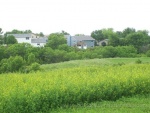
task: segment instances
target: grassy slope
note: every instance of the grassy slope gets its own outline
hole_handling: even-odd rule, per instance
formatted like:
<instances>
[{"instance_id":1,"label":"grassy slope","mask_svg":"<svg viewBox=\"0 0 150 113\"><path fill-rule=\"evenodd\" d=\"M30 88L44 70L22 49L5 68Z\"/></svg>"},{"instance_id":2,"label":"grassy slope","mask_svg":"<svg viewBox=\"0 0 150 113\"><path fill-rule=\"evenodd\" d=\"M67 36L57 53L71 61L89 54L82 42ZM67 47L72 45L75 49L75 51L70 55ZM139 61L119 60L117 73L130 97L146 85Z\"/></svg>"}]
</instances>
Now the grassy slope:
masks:
<instances>
[{"instance_id":1,"label":"grassy slope","mask_svg":"<svg viewBox=\"0 0 150 113\"><path fill-rule=\"evenodd\" d=\"M56 110L50 111L48 112L59 113L99 113L120 113L149 113L150 111L150 95L146 96L136 96L128 98L122 98L114 102L115 101L94 102L96 103L87 104L89 105L86 104L82 106L79 105L73 106L69 108L60 108ZM70 61L62 63L59 63L47 65L43 65L43 69L44 68L47 70L58 69L67 68L71 68L81 66L81 67L88 66L94 66L101 65L101 66L118 64L121 63L128 64L132 64L136 62L136 60L140 59L142 62L143 63L150 63L150 58L146 57L148 58L115 58L99 59L81 60Z\"/></svg>"},{"instance_id":2,"label":"grassy slope","mask_svg":"<svg viewBox=\"0 0 150 113\"><path fill-rule=\"evenodd\" d=\"M146 97L141 97L140 96L136 97L124 98L117 101L116 102L112 101L95 102L87 105L86 104L83 106L78 105L72 106L66 109L64 108L55 109L53 112L56 113L67 113L65 112L74 113L98 113L96 112L105 113L113 113L111 112L120 113L125 113L129 112L135 113L133 112L139 113L146 112L146 113L150 112L150 96ZM81 60L70 61L66 62L53 64L45 65L41 66L47 71L46 73L50 71L51 70L55 70L61 71L59 69L67 68L82 67L100 66L113 65L121 63L130 64L136 63L134 62L138 59L139 59L143 62L141 63L150 63L150 58L109 58L107 59L99 59ZM37 76L36 74L35 72L35 76ZM23 76L27 76L29 75L25 75ZM49 112L51 112L50 110Z\"/></svg>"},{"instance_id":3,"label":"grassy slope","mask_svg":"<svg viewBox=\"0 0 150 113\"><path fill-rule=\"evenodd\" d=\"M99 65L103 66L108 65L112 65L122 63L127 64L131 64L135 63L135 61L139 59L143 62L141 63L150 63L150 58L148 57L145 57L141 58L114 58L98 59L91 59L79 60L75 60L66 62L58 63L44 65L41 67L45 69L43 70L49 70L47 71L55 69L69 68L78 67L82 67L89 66L87 67L94 66L99 66Z\"/></svg>"},{"instance_id":4,"label":"grassy slope","mask_svg":"<svg viewBox=\"0 0 150 113\"><path fill-rule=\"evenodd\" d=\"M50 112L57 113L149 113L150 111L150 95L146 96L136 96L128 98L122 98L114 102L115 101L109 101L97 102L86 105L81 106L77 105L79 106L73 106L70 108L60 108L56 110Z\"/></svg>"}]
</instances>

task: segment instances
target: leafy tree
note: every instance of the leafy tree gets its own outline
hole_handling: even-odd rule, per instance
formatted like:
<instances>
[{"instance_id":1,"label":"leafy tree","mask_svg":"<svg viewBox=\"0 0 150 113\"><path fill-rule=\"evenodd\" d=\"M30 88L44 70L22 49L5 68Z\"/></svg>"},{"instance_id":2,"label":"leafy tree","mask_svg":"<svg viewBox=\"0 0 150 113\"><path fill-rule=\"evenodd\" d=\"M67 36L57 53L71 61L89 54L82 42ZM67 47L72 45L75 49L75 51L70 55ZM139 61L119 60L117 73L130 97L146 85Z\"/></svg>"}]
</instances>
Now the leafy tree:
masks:
<instances>
[{"instance_id":1,"label":"leafy tree","mask_svg":"<svg viewBox=\"0 0 150 113\"><path fill-rule=\"evenodd\" d=\"M5 57L4 50L5 52L5 47L4 46L0 46L0 62L4 57L5 59L4 55Z\"/></svg>"},{"instance_id":2,"label":"leafy tree","mask_svg":"<svg viewBox=\"0 0 150 113\"><path fill-rule=\"evenodd\" d=\"M4 43L4 40L2 36L0 34L0 45Z\"/></svg>"},{"instance_id":3,"label":"leafy tree","mask_svg":"<svg viewBox=\"0 0 150 113\"><path fill-rule=\"evenodd\" d=\"M86 36L83 34L75 34L75 36Z\"/></svg>"},{"instance_id":4,"label":"leafy tree","mask_svg":"<svg viewBox=\"0 0 150 113\"><path fill-rule=\"evenodd\" d=\"M68 52L72 51L72 48L66 44L61 44L63 45L59 45L58 48L60 50L64 50Z\"/></svg>"},{"instance_id":5,"label":"leafy tree","mask_svg":"<svg viewBox=\"0 0 150 113\"><path fill-rule=\"evenodd\" d=\"M21 33L32 33L32 31L30 30L24 30L26 31L21 31ZM19 33L18 32L18 34L19 34Z\"/></svg>"},{"instance_id":6,"label":"leafy tree","mask_svg":"<svg viewBox=\"0 0 150 113\"><path fill-rule=\"evenodd\" d=\"M2 31L2 28L0 28L0 36L3 32Z\"/></svg>"},{"instance_id":7,"label":"leafy tree","mask_svg":"<svg viewBox=\"0 0 150 113\"><path fill-rule=\"evenodd\" d=\"M2 35L3 31L2 33L2 28L0 28L0 44L3 44L3 40L4 42Z\"/></svg>"},{"instance_id":8,"label":"leafy tree","mask_svg":"<svg viewBox=\"0 0 150 113\"><path fill-rule=\"evenodd\" d=\"M62 29L61 34L66 35L70 35L70 34L66 32L63 30Z\"/></svg>"},{"instance_id":9,"label":"leafy tree","mask_svg":"<svg viewBox=\"0 0 150 113\"><path fill-rule=\"evenodd\" d=\"M96 30L91 33L91 37L92 37L97 41L99 42L100 41L104 39L105 39L104 35L102 31L103 30Z\"/></svg>"},{"instance_id":10,"label":"leafy tree","mask_svg":"<svg viewBox=\"0 0 150 113\"><path fill-rule=\"evenodd\" d=\"M116 34L112 34L109 38L109 45L112 46L118 46L120 44L120 40L118 36Z\"/></svg>"},{"instance_id":11,"label":"leafy tree","mask_svg":"<svg viewBox=\"0 0 150 113\"><path fill-rule=\"evenodd\" d=\"M46 43L46 47L51 47L52 49L56 49L60 46L58 45L66 44L67 43L65 38L64 35L63 35L59 33L53 33L49 35L47 45Z\"/></svg>"},{"instance_id":12,"label":"leafy tree","mask_svg":"<svg viewBox=\"0 0 150 113\"><path fill-rule=\"evenodd\" d=\"M44 37L44 36L43 32L39 32L41 33L36 33L37 36Z\"/></svg>"},{"instance_id":13,"label":"leafy tree","mask_svg":"<svg viewBox=\"0 0 150 113\"><path fill-rule=\"evenodd\" d=\"M132 33L135 33L137 31L133 28L129 28L129 27L125 29L124 29L122 33L122 38L124 38L128 35Z\"/></svg>"},{"instance_id":14,"label":"leafy tree","mask_svg":"<svg viewBox=\"0 0 150 113\"><path fill-rule=\"evenodd\" d=\"M137 33L132 33L127 35L126 37L126 41L128 45L133 45L136 49L137 47L138 52L141 52L139 51L141 47L148 44L149 42L150 37L147 35L141 32L135 32Z\"/></svg>"},{"instance_id":15,"label":"leafy tree","mask_svg":"<svg viewBox=\"0 0 150 113\"><path fill-rule=\"evenodd\" d=\"M35 62L35 55L32 53L30 53L28 57L28 64L31 64Z\"/></svg>"},{"instance_id":16,"label":"leafy tree","mask_svg":"<svg viewBox=\"0 0 150 113\"><path fill-rule=\"evenodd\" d=\"M105 46L104 48L103 46L101 53L103 58L105 58L116 57L117 52L115 47L109 46Z\"/></svg>"},{"instance_id":17,"label":"leafy tree","mask_svg":"<svg viewBox=\"0 0 150 113\"><path fill-rule=\"evenodd\" d=\"M35 62L33 63L29 66L29 72L33 72L31 71L35 72L36 71L41 70L40 66L41 65L36 62Z\"/></svg>"},{"instance_id":18,"label":"leafy tree","mask_svg":"<svg viewBox=\"0 0 150 113\"><path fill-rule=\"evenodd\" d=\"M6 37L5 36L5 40L6 42L4 43L9 44L13 44L17 43L17 41L15 37L11 35L10 35Z\"/></svg>"},{"instance_id":19,"label":"leafy tree","mask_svg":"<svg viewBox=\"0 0 150 113\"><path fill-rule=\"evenodd\" d=\"M25 63L22 57L21 56L17 56L13 57L12 56L8 59L3 59L0 63L0 72L4 73L7 72L15 72L21 70L25 65Z\"/></svg>"}]
</instances>

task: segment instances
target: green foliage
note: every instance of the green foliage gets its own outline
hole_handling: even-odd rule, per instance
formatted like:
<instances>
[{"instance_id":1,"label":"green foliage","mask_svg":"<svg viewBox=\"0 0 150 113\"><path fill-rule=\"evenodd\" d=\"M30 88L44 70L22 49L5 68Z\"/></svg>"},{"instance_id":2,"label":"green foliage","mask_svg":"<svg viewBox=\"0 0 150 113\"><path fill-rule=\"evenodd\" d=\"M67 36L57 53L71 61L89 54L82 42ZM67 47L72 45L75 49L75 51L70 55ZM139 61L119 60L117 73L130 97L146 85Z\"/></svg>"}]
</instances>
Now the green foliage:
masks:
<instances>
[{"instance_id":1,"label":"green foliage","mask_svg":"<svg viewBox=\"0 0 150 113\"><path fill-rule=\"evenodd\" d=\"M59 45L66 44L67 43L65 38L64 35L57 33L52 33L54 34L50 34L48 38L48 43L47 41L46 47L51 47L53 49L58 49Z\"/></svg>"},{"instance_id":2,"label":"green foliage","mask_svg":"<svg viewBox=\"0 0 150 113\"><path fill-rule=\"evenodd\" d=\"M32 53L30 53L28 57L28 64L31 64L35 62L35 55Z\"/></svg>"},{"instance_id":3,"label":"green foliage","mask_svg":"<svg viewBox=\"0 0 150 113\"><path fill-rule=\"evenodd\" d=\"M100 41L105 39L104 34L103 35L102 30L96 30L91 33L91 38L92 36L95 40Z\"/></svg>"},{"instance_id":4,"label":"green foliage","mask_svg":"<svg viewBox=\"0 0 150 113\"><path fill-rule=\"evenodd\" d=\"M0 77L0 104L1 104L0 108L0 112L13 113L19 112L23 113L32 112L47 112L47 110L51 110L59 107L68 106L87 103L88 104L94 102L108 100L116 100L122 97L126 97L135 95L140 94L147 95L145 94L150 94L150 81L150 76L147 76L149 73L150 64L143 64L139 65L134 63L133 65L111 66L98 66L82 67L62 69L53 71L32 73L24 75L25 74L2 74Z\"/></svg>"},{"instance_id":5,"label":"green foliage","mask_svg":"<svg viewBox=\"0 0 150 113\"><path fill-rule=\"evenodd\" d=\"M63 30L61 32L62 35L71 35Z\"/></svg>"},{"instance_id":6,"label":"green foliage","mask_svg":"<svg viewBox=\"0 0 150 113\"><path fill-rule=\"evenodd\" d=\"M141 64L143 62L139 59L138 59L134 62L137 64Z\"/></svg>"},{"instance_id":7,"label":"green foliage","mask_svg":"<svg viewBox=\"0 0 150 113\"><path fill-rule=\"evenodd\" d=\"M148 44L149 42L149 36L144 34L141 32L135 32L137 33L128 34L126 37L126 41L128 45L132 45L139 50L137 51L140 52L139 49L140 51L140 47L141 47Z\"/></svg>"},{"instance_id":8,"label":"green foliage","mask_svg":"<svg viewBox=\"0 0 150 113\"><path fill-rule=\"evenodd\" d=\"M10 72L16 72L20 70L25 66L25 62L21 56L14 56L16 57L11 57L8 59L3 59L0 63L0 71L1 73Z\"/></svg>"},{"instance_id":9,"label":"green foliage","mask_svg":"<svg viewBox=\"0 0 150 113\"><path fill-rule=\"evenodd\" d=\"M137 31L133 28L128 28L130 27L126 28L122 31L122 38L124 38L128 35L136 32Z\"/></svg>"},{"instance_id":10,"label":"green foliage","mask_svg":"<svg viewBox=\"0 0 150 113\"><path fill-rule=\"evenodd\" d=\"M102 51L101 55L102 53L103 58L116 57L117 52L115 48L111 46L106 46L102 49L101 53Z\"/></svg>"},{"instance_id":11,"label":"green foliage","mask_svg":"<svg viewBox=\"0 0 150 113\"><path fill-rule=\"evenodd\" d=\"M148 50L146 54L148 58L149 56L150 58L150 50Z\"/></svg>"},{"instance_id":12,"label":"green foliage","mask_svg":"<svg viewBox=\"0 0 150 113\"><path fill-rule=\"evenodd\" d=\"M4 55L5 47L0 45L0 62L4 57L5 59Z\"/></svg>"},{"instance_id":13,"label":"green foliage","mask_svg":"<svg viewBox=\"0 0 150 113\"><path fill-rule=\"evenodd\" d=\"M41 70L40 66L41 65L36 62L35 62L33 63L29 66L29 72L35 72L39 70Z\"/></svg>"},{"instance_id":14,"label":"green foliage","mask_svg":"<svg viewBox=\"0 0 150 113\"><path fill-rule=\"evenodd\" d=\"M0 36L3 32L2 31L2 28L0 28Z\"/></svg>"},{"instance_id":15,"label":"green foliage","mask_svg":"<svg viewBox=\"0 0 150 113\"><path fill-rule=\"evenodd\" d=\"M9 44L13 44L18 43L15 37L11 35L10 35L6 37L5 38L5 39L6 42L4 43Z\"/></svg>"},{"instance_id":16,"label":"green foliage","mask_svg":"<svg viewBox=\"0 0 150 113\"><path fill-rule=\"evenodd\" d=\"M136 57L137 51L137 49L132 46L119 46L117 47L116 48L117 53L116 56L119 57Z\"/></svg>"},{"instance_id":17,"label":"green foliage","mask_svg":"<svg viewBox=\"0 0 150 113\"><path fill-rule=\"evenodd\" d=\"M0 37L0 44L1 46L4 42L4 40L1 34Z\"/></svg>"}]
</instances>

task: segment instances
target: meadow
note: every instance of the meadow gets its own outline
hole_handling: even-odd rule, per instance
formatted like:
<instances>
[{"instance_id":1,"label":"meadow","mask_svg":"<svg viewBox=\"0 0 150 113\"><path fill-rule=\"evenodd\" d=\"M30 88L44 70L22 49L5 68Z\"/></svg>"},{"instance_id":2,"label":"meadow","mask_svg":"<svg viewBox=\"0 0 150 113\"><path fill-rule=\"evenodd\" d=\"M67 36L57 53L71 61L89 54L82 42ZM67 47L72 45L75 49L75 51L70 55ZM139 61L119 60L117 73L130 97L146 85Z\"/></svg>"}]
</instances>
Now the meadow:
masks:
<instances>
[{"instance_id":1,"label":"meadow","mask_svg":"<svg viewBox=\"0 0 150 113\"><path fill-rule=\"evenodd\" d=\"M117 58L111 59L103 59L83 60L79 60L59 63L40 66L43 68L43 72L38 72L26 74L17 73L1 74L0 77L0 113L19 113L50 112L54 112L61 109L65 108L69 109L73 106L84 106L82 107L75 107L82 111L89 106L92 106L94 102L96 106L100 106L99 103L100 102L110 101L109 105L118 100L118 99L130 97L137 95L145 96L150 94L150 62L149 58ZM135 61L139 60L142 62L138 63ZM145 106L149 105L148 101L146 105ZM150 110L148 107L147 109L148 112ZM141 102L146 102L145 100ZM120 103L120 101L117 102Z\"/></svg>"}]
</instances>

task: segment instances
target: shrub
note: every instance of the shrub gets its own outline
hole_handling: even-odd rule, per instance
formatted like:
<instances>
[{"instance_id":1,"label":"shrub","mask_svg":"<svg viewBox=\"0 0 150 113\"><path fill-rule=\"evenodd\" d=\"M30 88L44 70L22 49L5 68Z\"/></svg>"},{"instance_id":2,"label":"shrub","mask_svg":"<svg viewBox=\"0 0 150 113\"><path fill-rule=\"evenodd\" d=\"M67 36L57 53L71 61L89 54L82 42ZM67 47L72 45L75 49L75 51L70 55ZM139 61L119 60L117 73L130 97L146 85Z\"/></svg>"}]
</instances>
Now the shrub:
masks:
<instances>
[{"instance_id":1,"label":"shrub","mask_svg":"<svg viewBox=\"0 0 150 113\"><path fill-rule=\"evenodd\" d=\"M18 71L25 66L25 62L21 56L14 56L16 57L11 57L8 59L3 59L0 64L0 69L2 73L9 72L17 72Z\"/></svg>"},{"instance_id":2,"label":"shrub","mask_svg":"<svg viewBox=\"0 0 150 113\"><path fill-rule=\"evenodd\" d=\"M40 70L40 64L39 64L36 62L32 63L29 67L29 72L33 72L34 70L34 72Z\"/></svg>"},{"instance_id":3,"label":"shrub","mask_svg":"<svg viewBox=\"0 0 150 113\"><path fill-rule=\"evenodd\" d=\"M139 59L134 62L137 64L141 64L143 62Z\"/></svg>"}]
</instances>

